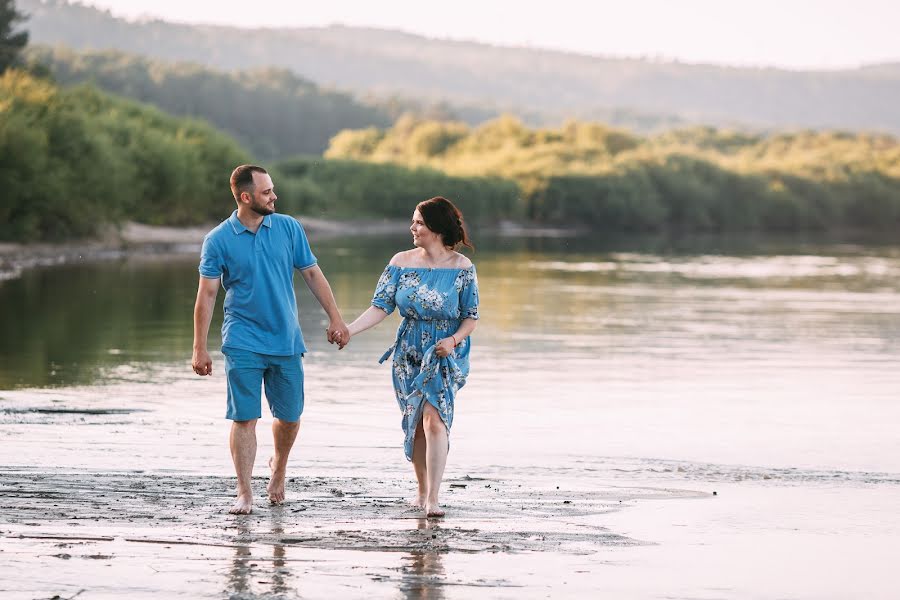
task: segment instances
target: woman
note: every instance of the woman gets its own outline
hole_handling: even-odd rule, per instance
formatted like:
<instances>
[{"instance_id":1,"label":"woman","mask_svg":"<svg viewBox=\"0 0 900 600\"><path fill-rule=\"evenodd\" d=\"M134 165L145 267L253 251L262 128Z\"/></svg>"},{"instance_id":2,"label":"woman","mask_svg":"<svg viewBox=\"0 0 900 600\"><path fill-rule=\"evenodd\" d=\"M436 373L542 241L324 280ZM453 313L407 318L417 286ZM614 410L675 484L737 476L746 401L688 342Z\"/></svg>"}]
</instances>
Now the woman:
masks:
<instances>
[{"instance_id":1,"label":"woman","mask_svg":"<svg viewBox=\"0 0 900 600\"><path fill-rule=\"evenodd\" d=\"M456 391L464 385L469 371L470 334L474 331L478 317L478 292L475 268L469 259L455 251L461 246L473 248L468 238L461 213L452 202L442 197L436 197L417 204L410 228L415 248L395 254L379 279L370 308L348 326L351 337L378 324L398 307L403 318L395 343L381 358L382 363L393 353L393 381L396 397L403 415L404 448L407 459L413 463L418 484L418 494L414 504L424 509L427 517L439 517L445 514L439 504L439 491L449 448L449 431L452 424Z\"/></svg>"}]
</instances>

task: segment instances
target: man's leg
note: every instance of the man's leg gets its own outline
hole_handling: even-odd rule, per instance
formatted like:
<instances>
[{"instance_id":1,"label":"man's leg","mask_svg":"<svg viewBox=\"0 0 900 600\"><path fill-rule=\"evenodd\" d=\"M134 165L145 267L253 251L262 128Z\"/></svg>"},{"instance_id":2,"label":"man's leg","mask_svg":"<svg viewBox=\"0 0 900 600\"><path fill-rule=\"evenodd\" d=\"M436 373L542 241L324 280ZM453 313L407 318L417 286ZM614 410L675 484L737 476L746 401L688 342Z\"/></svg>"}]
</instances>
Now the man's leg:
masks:
<instances>
[{"instance_id":1,"label":"man's leg","mask_svg":"<svg viewBox=\"0 0 900 600\"><path fill-rule=\"evenodd\" d=\"M427 472L427 494L425 506L426 516L440 517L446 513L439 507L438 497L448 453L448 435L446 427L437 410L429 403L425 401L423 413L423 428L427 444L426 458Z\"/></svg>"},{"instance_id":2,"label":"man's leg","mask_svg":"<svg viewBox=\"0 0 900 600\"><path fill-rule=\"evenodd\" d=\"M257 448L257 444L255 428L257 420L253 419L246 421L233 421L230 436L230 447L237 477L237 499L229 512L233 514L249 514L252 510L252 490L251 486L252 474Z\"/></svg>"},{"instance_id":3,"label":"man's leg","mask_svg":"<svg viewBox=\"0 0 900 600\"><path fill-rule=\"evenodd\" d=\"M274 454L269 460L271 475L267 490L270 503L281 504L285 501L285 485L286 469L290 452L298 434L304 403L304 383L302 361L302 354L288 357L268 357L269 363L264 375L264 383L266 394L274 419L272 427L274 442Z\"/></svg>"},{"instance_id":4,"label":"man's leg","mask_svg":"<svg viewBox=\"0 0 900 600\"><path fill-rule=\"evenodd\" d=\"M230 436L230 448L238 481L237 488L237 499L229 512L235 514L249 514L252 510L252 472L257 450L256 423L261 414L261 388L264 365L259 355L249 351L224 349L227 386L227 405L226 418L233 420Z\"/></svg>"},{"instance_id":5,"label":"man's leg","mask_svg":"<svg viewBox=\"0 0 900 600\"><path fill-rule=\"evenodd\" d=\"M268 460L271 471L271 477L267 489L269 499L272 504L283 504L285 497L285 483L286 469L289 455L299 430L299 421L293 422L285 421L275 418L272 425L272 430L274 441L274 455Z\"/></svg>"}]
</instances>

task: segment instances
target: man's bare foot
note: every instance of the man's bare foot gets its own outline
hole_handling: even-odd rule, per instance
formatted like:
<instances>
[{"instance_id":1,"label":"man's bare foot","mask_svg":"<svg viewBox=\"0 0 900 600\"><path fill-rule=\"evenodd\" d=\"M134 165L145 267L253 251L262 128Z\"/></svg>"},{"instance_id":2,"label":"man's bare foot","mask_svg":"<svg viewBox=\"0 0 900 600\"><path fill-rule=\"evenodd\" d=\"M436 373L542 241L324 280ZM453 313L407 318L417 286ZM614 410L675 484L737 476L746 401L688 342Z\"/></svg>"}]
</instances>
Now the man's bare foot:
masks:
<instances>
[{"instance_id":1,"label":"man's bare foot","mask_svg":"<svg viewBox=\"0 0 900 600\"><path fill-rule=\"evenodd\" d=\"M230 514L250 514L252 511L252 494L239 494L234 504L229 511Z\"/></svg>"},{"instance_id":2,"label":"man's bare foot","mask_svg":"<svg viewBox=\"0 0 900 600\"><path fill-rule=\"evenodd\" d=\"M270 457L268 464L272 473L267 488L268 497L271 504L280 505L284 503L285 499L285 473L276 473L274 466L274 457Z\"/></svg>"},{"instance_id":3,"label":"man's bare foot","mask_svg":"<svg viewBox=\"0 0 900 600\"><path fill-rule=\"evenodd\" d=\"M424 508L426 513L426 517L431 518L439 518L445 516L445 511L436 503L425 503Z\"/></svg>"}]
</instances>

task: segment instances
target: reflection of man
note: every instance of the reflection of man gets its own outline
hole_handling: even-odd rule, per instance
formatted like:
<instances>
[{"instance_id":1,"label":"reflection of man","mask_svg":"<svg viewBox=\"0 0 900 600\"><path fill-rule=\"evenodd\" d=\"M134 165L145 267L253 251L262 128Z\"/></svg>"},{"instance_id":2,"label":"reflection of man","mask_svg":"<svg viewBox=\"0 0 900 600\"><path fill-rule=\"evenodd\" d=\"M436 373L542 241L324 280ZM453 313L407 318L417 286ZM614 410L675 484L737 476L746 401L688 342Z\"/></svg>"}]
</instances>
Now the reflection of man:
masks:
<instances>
[{"instance_id":1,"label":"reflection of man","mask_svg":"<svg viewBox=\"0 0 900 600\"><path fill-rule=\"evenodd\" d=\"M237 498L229 513L248 514L252 509L251 476L257 448L255 428L261 413L261 386L265 385L266 397L273 416L274 455L269 460L271 476L267 489L270 502L279 504L284 501L285 473L288 457L299 429L299 420L304 406L302 354L306 351L299 325L292 273L297 269L331 321L326 333L330 342L349 339L347 328L336 305L331 289L310 248L303 229L296 219L275 213L275 195L271 178L262 167L242 164L233 171L230 182L238 210L206 235L201 254L199 287L194 313L193 370L199 375L211 375L212 361L207 349L207 336L220 280L226 291L222 340L227 382L227 418L233 421L230 436L230 448L237 476Z\"/></svg>"}]
</instances>

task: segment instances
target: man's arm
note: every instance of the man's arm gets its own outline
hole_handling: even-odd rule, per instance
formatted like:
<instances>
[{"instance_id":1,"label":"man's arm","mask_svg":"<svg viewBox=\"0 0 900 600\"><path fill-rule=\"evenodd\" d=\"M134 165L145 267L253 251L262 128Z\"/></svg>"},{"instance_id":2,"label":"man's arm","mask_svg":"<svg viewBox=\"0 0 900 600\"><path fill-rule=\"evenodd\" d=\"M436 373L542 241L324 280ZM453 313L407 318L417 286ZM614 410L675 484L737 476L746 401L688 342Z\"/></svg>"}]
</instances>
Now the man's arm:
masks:
<instances>
[{"instance_id":1,"label":"man's arm","mask_svg":"<svg viewBox=\"0 0 900 600\"><path fill-rule=\"evenodd\" d=\"M326 313L330 322L327 332L328 341L332 343L337 342L341 349L346 345L350 338L348 329L338 309L330 286L319 266L316 265L301 271L301 275L309 288Z\"/></svg>"},{"instance_id":2,"label":"man's arm","mask_svg":"<svg viewBox=\"0 0 900 600\"><path fill-rule=\"evenodd\" d=\"M212 361L207 348L208 332L220 283L219 279L207 278L200 276L198 291L194 312L194 336L192 362L192 367L195 373L202 376L212 374Z\"/></svg>"}]
</instances>

